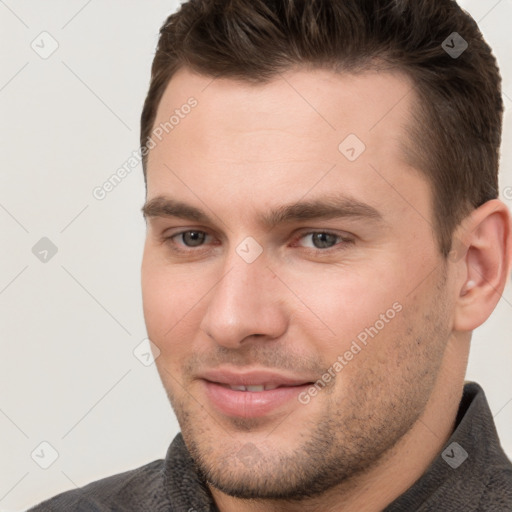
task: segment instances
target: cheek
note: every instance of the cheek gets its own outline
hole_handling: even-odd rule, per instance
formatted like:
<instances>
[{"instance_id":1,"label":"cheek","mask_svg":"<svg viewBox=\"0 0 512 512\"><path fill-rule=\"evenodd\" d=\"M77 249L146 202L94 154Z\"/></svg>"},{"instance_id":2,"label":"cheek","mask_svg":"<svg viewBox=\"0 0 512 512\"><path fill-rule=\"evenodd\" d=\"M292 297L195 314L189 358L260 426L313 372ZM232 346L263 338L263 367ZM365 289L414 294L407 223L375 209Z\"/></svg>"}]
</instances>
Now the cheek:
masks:
<instances>
[{"instance_id":1,"label":"cheek","mask_svg":"<svg viewBox=\"0 0 512 512\"><path fill-rule=\"evenodd\" d=\"M360 269L356 272L349 268L343 269L338 268L323 272L302 272L300 276L290 277L291 282L295 281L295 286L291 287L304 304L295 301L302 313L297 313L296 320L306 326L305 319L310 317L313 321L307 323L307 328L316 332L316 339L321 339L324 346L327 342L332 350L344 349L346 345L359 336L363 339L368 328L375 332L375 323L378 331L385 331L400 313L403 299L402 285L397 275L388 270L387 273L375 268ZM326 334L319 336L319 328Z\"/></svg>"},{"instance_id":2,"label":"cheek","mask_svg":"<svg viewBox=\"0 0 512 512\"><path fill-rule=\"evenodd\" d=\"M152 255L145 253L141 270L142 276L141 282L144 316L149 337L159 345L174 336L175 331L189 312L193 314L194 306L198 301L198 288L183 271L179 271Z\"/></svg>"},{"instance_id":3,"label":"cheek","mask_svg":"<svg viewBox=\"0 0 512 512\"><path fill-rule=\"evenodd\" d=\"M215 277L205 272L201 273L184 265L171 265L158 255L148 253L143 259L141 284L142 288L144 318L149 339L160 349L160 356L157 360L157 365L163 366L176 375L181 374L183 362L190 358L196 347L195 341L198 336L198 329L205 314L208 301L208 293L216 282Z\"/></svg>"}]
</instances>

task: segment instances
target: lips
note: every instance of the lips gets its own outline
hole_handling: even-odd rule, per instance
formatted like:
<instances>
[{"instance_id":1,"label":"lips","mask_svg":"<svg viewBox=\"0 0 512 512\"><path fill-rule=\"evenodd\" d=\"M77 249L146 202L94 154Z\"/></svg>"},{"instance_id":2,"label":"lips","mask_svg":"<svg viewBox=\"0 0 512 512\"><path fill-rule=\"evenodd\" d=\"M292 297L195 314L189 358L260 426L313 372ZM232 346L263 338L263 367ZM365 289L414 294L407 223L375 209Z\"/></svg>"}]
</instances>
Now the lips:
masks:
<instances>
[{"instance_id":1,"label":"lips","mask_svg":"<svg viewBox=\"0 0 512 512\"><path fill-rule=\"evenodd\" d=\"M297 398L299 393L312 384L313 378L299 378L266 370L254 370L241 373L218 369L201 373L200 377L204 384L204 392L208 400L218 411L225 415L249 418L262 416L291 404L299 405Z\"/></svg>"},{"instance_id":2,"label":"lips","mask_svg":"<svg viewBox=\"0 0 512 512\"><path fill-rule=\"evenodd\" d=\"M234 388L239 387L247 388L264 386L264 389L274 389L278 387L292 387L311 383L315 380L307 377L303 379L273 372L268 370L254 370L242 372L235 372L221 369L217 369L204 372L199 376L205 380ZM263 391L263 389L246 389L249 391Z\"/></svg>"}]
</instances>

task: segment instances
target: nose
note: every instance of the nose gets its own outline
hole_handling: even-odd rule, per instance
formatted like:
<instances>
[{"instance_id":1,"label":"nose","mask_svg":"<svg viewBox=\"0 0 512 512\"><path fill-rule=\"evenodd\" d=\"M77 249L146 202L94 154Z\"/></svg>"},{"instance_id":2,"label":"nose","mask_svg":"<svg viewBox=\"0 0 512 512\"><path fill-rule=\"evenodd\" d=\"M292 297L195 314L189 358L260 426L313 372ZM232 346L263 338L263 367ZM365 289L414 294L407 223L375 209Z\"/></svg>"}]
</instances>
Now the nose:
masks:
<instances>
[{"instance_id":1,"label":"nose","mask_svg":"<svg viewBox=\"0 0 512 512\"><path fill-rule=\"evenodd\" d=\"M208 295L206 312L201 322L201 329L219 345L229 348L239 348L242 344L255 337L262 339L275 339L282 335L287 329L287 317L285 309L285 295L279 281L273 271L268 268L262 255L252 263L245 262L238 254L234 253L223 268L224 274Z\"/></svg>"}]
</instances>

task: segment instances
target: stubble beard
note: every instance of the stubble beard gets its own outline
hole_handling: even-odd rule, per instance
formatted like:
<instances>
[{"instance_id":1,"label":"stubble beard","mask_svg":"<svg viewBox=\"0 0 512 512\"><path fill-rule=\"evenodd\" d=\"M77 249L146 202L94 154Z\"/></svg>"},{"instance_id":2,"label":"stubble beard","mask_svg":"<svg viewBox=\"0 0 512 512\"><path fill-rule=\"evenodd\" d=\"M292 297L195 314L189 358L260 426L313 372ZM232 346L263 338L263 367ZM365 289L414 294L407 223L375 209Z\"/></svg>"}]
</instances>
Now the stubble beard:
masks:
<instances>
[{"instance_id":1,"label":"stubble beard","mask_svg":"<svg viewBox=\"0 0 512 512\"><path fill-rule=\"evenodd\" d=\"M242 499L275 500L297 502L316 497L337 486L350 485L350 481L386 459L400 440L409 432L423 412L436 382L449 332L442 280L438 285L438 292L427 311L422 312L422 323L416 318L410 318L395 335L394 346L399 353L391 363L391 368L386 368L387 361L380 361L380 368L369 365L353 366L349 379L332 388L331 392L322 391L317 398L324 401L321 415L308 421L298 433L293 411L280 423L264 426L257 420L217 420L186 394L176 395L166 386L169 398L179 422L184 440L198 471L209 485L230 496ZM286 449L280 448L280 439L289 439L293 434L295 446ZM337 375L336 381L345 379L343 371ZM265 441L252 442L256 437Z\"/></svg>"}]
</instances>

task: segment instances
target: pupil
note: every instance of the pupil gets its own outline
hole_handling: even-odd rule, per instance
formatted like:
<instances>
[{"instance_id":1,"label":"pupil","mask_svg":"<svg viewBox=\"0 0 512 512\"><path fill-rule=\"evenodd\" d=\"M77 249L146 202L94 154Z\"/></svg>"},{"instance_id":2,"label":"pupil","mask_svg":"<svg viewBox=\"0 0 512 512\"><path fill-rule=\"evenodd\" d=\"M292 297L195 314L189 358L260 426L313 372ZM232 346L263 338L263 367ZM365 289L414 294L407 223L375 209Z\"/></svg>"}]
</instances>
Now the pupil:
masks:
<instances>
[{"instance_id":1,"label":"pupil","mask_svg":"<svg viewBox=\"0 0 512 512\"><path fill-rule=\"evenodd\" d=\"M316 248L323 248L330 247L334 245L336 240L336 236L331 234L325 233L315 233L313 236L313 242Z\"/></svg>"},{"instance_id":2,"label":"pupil","mask_svg":"<svg viewBox=\"0 0 512 512\"><path fill-rule=\"evenodd\" d=\"M183 239L186 245L191 246L197 246L201 244L204 240L205 234L201 232L195 231L191 231L183 234Z\"/></svg>"}]
</instances>

